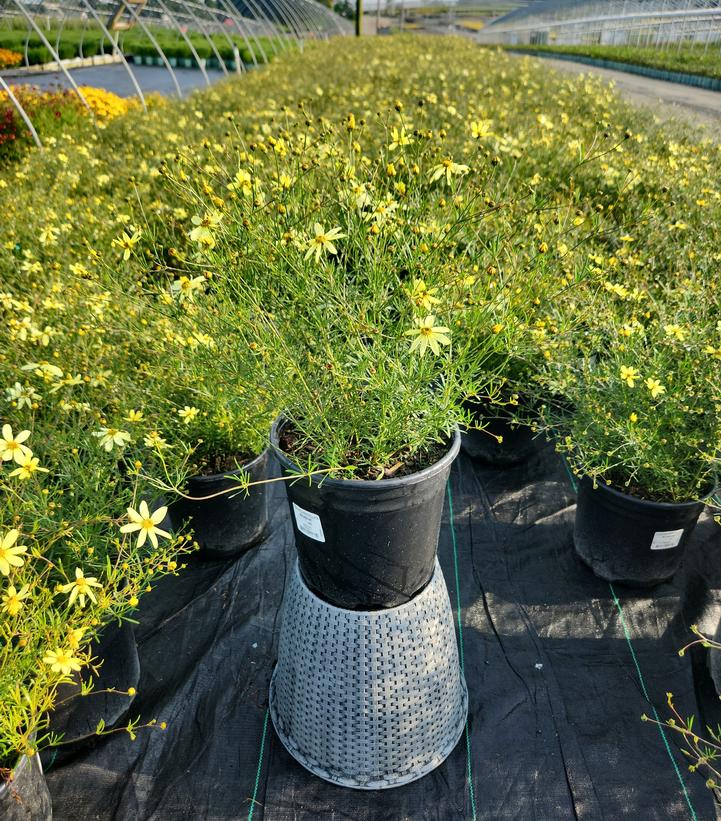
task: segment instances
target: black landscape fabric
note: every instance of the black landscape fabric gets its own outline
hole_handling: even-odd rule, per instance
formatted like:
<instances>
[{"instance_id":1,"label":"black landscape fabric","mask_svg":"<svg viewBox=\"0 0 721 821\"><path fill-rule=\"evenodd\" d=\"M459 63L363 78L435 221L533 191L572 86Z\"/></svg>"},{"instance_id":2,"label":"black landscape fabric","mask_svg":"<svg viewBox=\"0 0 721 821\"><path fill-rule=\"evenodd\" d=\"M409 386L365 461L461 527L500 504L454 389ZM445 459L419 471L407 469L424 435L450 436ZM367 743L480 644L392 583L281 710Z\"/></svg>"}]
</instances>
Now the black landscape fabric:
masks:
<instances>
[{"instance_id":1,"label":"black landscape fabric","mask_svg":"<svg viewBox=\"0 0 721 821\"><path fill-rule=\"evenodd\" d=\"M574 492L564 465L549 446L540 447L522 466L499 468L481 466L461 453L452 472L438 551L455 614L460 600L463 660L470 702L467 732L447 761L433 773L408 786L377 792L354 791L327 784L304 770L280 745L267 714L268 686L275 659L283 591L294 557L293 537L282 486L275 486L269 538L235 561L204 561L195 556L181 576L164 579L143 601L135 631L138 653L128 651L127 642L111 637L103 684L138 690L135 698L95 695L95 715L63 716L69 734L84 735L98 714L121 722L137 716L167 723L167 729L139 729L135 741L124 731L101 738L91 736L43 755L56 821L221 821L228 818L255 821L511 821L715 819L713 798L700 775L689 773L676 734L639 719L643 712L669 718L665 693L672 691L680 713L715 723L721 719L702 650L678 657L693 622L713 631L721 610L720 529L707 514L702 517L676 580L648 592L615 585L618 605L609 584L594 577L573 553Z\"/></svg>"}]
</instances>

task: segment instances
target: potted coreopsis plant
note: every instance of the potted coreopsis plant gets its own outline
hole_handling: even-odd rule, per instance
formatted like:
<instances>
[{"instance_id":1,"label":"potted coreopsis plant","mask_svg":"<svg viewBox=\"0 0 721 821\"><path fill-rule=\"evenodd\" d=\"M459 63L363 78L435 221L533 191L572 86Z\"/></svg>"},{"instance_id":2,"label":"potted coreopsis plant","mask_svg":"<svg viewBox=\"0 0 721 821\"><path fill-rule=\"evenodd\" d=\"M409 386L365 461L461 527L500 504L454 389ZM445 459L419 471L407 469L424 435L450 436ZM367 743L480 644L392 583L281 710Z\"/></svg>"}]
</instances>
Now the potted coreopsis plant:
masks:
<instances>
[{"instance_id":1,"label":"potted coreopsis plant","mask_svg":"<svg viewBox=\"0 0 721 821\"><path fill-rule=\"evenodd\" d=\"M596 218L593 214L584 219L584 237L573 237L576 253L570 253L568 230L557 227L558 217L545 200L528 202L522 197L509 200L484 221L485 229L481 238L461 232L458 239L476 262L468 276L467 303L486 302L492 292L498 313L488 325L486 316L473 311L463 313L457 321L456 337L465 336L476 339L486 336L496 362L498 381L495 394L469 398L466 403L471 421L462 434L462 449L475 460L489 465L510 466L526 461L544 440L536 424L535 397L529 387L555 349L566 344L583 326L587 313L591 310L596 283L587 255L577 252L593 240Z\"/></svg>"},{"instance_id":2,"label":"potted coreopsis plant","mask_svg":"<svg viewBox=\"0 0 721 821\"><path fill-rule=\"evenodd\" d=\"M220 193L232 190L221 219L205 219L217 206L219 194L206 206L211 184L201 169L198 189L177 183L196 212L193 224L208 223L207 235L195 233L201 265L214 273L209 315L223 317L235 338L256 356L256 381L276 397L282 410L270 437L285 476L301 571L308 586L325 600L348 609L388 608L409 601L428 583L433 571L447 477L461 442L457 424L467 418L461 404L467 397L493 392L494 372L488 368L488 338L454 340L456 315L465 311L503 318L493 296L464 305L469 257L458 251L454 233L485 208L479 194L482 179L468 181L468 166L437 158L432 142L382 132L371 146L378 159L360 161L337 147L345 144L350 121L309 144L300 134L291 152L286 145L267 169L241 151L212 182ZM416 297L421 288L434 297L431 307ZM236 180L246 180L249 196L237 191Z\"/></svg>"},{"instance_id":3,"label":"potted coreopsis plant","mask_svg":"<svg viewBox=\"0 0 721 821\"><path fill-rule=\"evenodd\" d=\"M185 479L178 485L155 478L157 487L170 494L168 504L169 526L174 530L191 529L204 557L221 558L236 556L261 541L268 529L268 482L272 466L267 434L276 411L272 398L262 387L248 380L248 369L253 366L252 351L228 331L227 325L213 311L211 300L205 293L208 283L204 276L190 277L182 274L174 278L168 287L137 297L134 332L137 346L144 349L137 370L122 386L123 405L117 412L116 428L122 426L135 438L153 450L158 461L183 472Z\"/></svg>"},{"instance_id":4,"label":"potted coreopsis plant","mask_svg":"<svg viewBox=\"0 0 721 821\"><path fill-rule=\"evenodd\" d=\"M63 285L62 300L51 298L59 293L57 279L34 275L28 298L19 297L24 289L8 282L9 295L31 333L18 333L14 323L4 323L0 329L0 347L8 353L0 360L0 392L3 398L0 423L0 464L7 479L7 499L35 488L37 504L25 518L7 524L18 532L18 544L28 532L35 533L45 559L54 563L53 583L63 587L93 577L107 590L103 580L113 567L117 599L138 598L137 560L166 557L170 566L177 567L172 541L166 555L161 534L159 547L151 541L131 549L131 540L123 541L127 569L116 568L117 519L130 507L139 518L143 499L150 502L157 493L147 477L182 477L182 470L158 459L155 451L132 433L128 422L112 423L123 405L122 386L141 363L124 319L134 307L126 296L112 293L86 274ZM89 654L111 660L93 669L72 670L73 679L59 684L61 708L53 711L52 732L62 733L66 742L94 732L101 718L110 727L125 717L133 698L108 691L138 685L139 671L132 620L114 618L111 613L88 636L93 641ZM98 589L88 582L89 596L69 599L73 586L64 594L66 603L82 610ZM65 527L61 543L49 545L48 526ZM69 698L86 691L93 684L93 698ZM137 466L141 466L145 479L136 478ZM126 236L132 247L134 230ZM23 516L21 504L15 514ZM157 518L159 510L148 514Z\"/></svg>"},{"instance_id":5,"label":"potted coreopsis plant","mask_svg":"<svg viewBox=\"0 0 721 821\"><path fill-rule=\"evenodd\" d=\"M203 554L210 558L225 558L238 555L261 541L266 534L268 525L268 484L272 464L267 442L270 419L267 411L257 411L256 398L242 395L227 396L220 383L212 394L208 383L205 388L197 380L191 391L174 394L178 401L173 403L172 394L165 399L164 413L149 412L147 420L153 425L144 438L161 453L170 447L189 449L188 474L184 484L174 488L175 496L169 504L169 520L174 530L184 527L190 529Z\"/></svg>"},{"instance_id":6,"label":"potted coreopsis plant","mask_svg":"<svg viewBox=\"0 0 721 821\"><path fill-rule=\"evenodd\" d=\"M165 515L162 510L154 517L140 505L140 516L134 501L143 484L137 476L132 482L120 483L114 465L106 471L92 456L96 446L82 429L29 431L3 424L0 488L4 501L0 516L0 625L5 638L0 644L0 812L5 819L51 819L51 806L38 751L73 739L59 736L53 720L53 710L60 705L67 683L83 681L74 691L78 702L97 694L92 685L103 660L96 657L93 642L105 624L124 617L137 606L140 593L156 576L173 571L188 542L181 537L174 539L147 522ZM129 687L113 693L130 705L134 691ZM99 715L93 731L100 734L113 731ZM133 732L141 722L133 718L120 729ZM127 504L127 514L117 507ZM37 441L39 456L32 453ZM66 493L68 481L74 493Z\"/></svg>"},{"instance_id":7,"label":"potted coreopsis plant","mask_svg":"<svg viewBox=\"0 0 721 821\"><path fill-rule=\"evenodd\" d=\"M721 397L721 385L712 352L718 335L712 306L697 292L701 285L690 283L655 297L653 292L619 286L607 288L595 306L596 318L578 344L557 350L542 379L553 399L546 395L540 409L541 424L554 436L579 482L574 538L577 554L603 579L650 586L670 578L679 566L685 545L716 482L719 441L718 409Z\"/></svg>"}]
</instances>

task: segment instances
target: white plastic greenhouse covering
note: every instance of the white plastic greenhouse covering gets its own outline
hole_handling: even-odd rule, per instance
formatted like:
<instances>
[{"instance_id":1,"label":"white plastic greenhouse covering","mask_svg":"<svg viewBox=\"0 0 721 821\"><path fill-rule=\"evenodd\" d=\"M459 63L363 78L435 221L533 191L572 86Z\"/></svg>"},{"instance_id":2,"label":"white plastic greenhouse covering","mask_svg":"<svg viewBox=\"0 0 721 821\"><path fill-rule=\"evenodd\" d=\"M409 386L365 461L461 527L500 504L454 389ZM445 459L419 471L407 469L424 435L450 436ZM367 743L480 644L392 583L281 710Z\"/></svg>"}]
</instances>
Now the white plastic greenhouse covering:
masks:
<instances>
[{"instance_id":1,"label":"white plastic greenhouse covering","mask_svg":"<svg viewBox=\"0 0 721 821\"><path fill-rule=\"evenodd\" d=\"M254 65L265 62L280 52L307 39L321 39L348 33L348 23L316 0L59 0L55 2L40 0L0 0L0 25L7 23L26 32L27 36L40 41L49 54L53 65L86 107L90 109L67 64L59 54L62 33L65 26L81 26L84 34L101 33L104 54L122 64L143 107L145 100L139 74L123 52L121 39L129 29L140 30L154 48L158 63L168 72L178 96L182 95L173 60L166 55L157 35L159 28L173 32L191 53L207 85L211 82L204 62L197 51L197 36L207 43L221 73L228 75L229 67L219 52L218 42L226 42L236 55L230 70L239 73L247 69L237 55L238 38L244 43ZM18 72L0 70L0 90L5 92L39 146L40 141L30 118L13 92L8 75ZM23 70L31 71L26 42Z\"/></svg>"},{"instance_id":2,"label":"white plastic greenhouse covering","mask_svg":"<svg viewBox=\"0 0 721 821\"><path fill-rule=\"evenodd\" d=\"M668 48L691 42L700 43L710 48L718 48L721 41L721 0L538 0L529 5L497 19L479 33L478 38L482 43L551 45L576 44L628 45Z\"/></svg>"}]
</instances>

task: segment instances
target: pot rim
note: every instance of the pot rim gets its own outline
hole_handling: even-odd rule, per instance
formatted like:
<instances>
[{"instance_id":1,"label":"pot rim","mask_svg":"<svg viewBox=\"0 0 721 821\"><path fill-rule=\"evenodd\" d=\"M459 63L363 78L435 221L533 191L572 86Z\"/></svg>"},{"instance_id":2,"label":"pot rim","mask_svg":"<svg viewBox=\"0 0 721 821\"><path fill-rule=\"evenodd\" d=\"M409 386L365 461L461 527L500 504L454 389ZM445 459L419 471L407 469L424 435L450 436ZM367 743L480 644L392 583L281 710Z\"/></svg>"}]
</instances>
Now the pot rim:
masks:
<instances>
[{"instance_id":1,"label":"pot rim","mask_svg":"<svg viewBox=\"0 0 721 821\"><path fill-rule=\"evenodd\" d=\"M455 425L452 442L442 458L429 466L406 476L372 480L366 479L333 479L325 475L319 478L315 476L310 477L314 484L330 487L357 488L361 490L374 490L380 487L387 489L393 489L418 483L434 476L441 472L454 461L460 449L461 435L459 427ZM270 443L282 467L303 473L300 467L294 463L280 447L279 438L281 429L289 420L281 414L274 421L271 427Z\"/></svg>"},{"instance_id":2,"label":"pot rim","mask_svg":"<svg viewBox=\"0 0 721 821\"><path fill-rule=\"evenodd\" d=\"M202 474L198 474L188 477L188 481L201 482L215 482L226 477L236 476L257 466L269 453L271 449L271 445L267 445L261 453L242 463L241 468L235 470L206 475Z\"/></svg>"},{"instance_id":3,"label":"pot rim","mask_svg":"<svg viewBox=\"0 0 721 821\"><path fill-rule=\"evenodd\" d=\"M601 489L605 492L614 497L632 501L643 507L665 510L691 509L697 506L706 507L706 501L697 500L682 502L667 502L648 500L630 493L622 491L611 485L606 484L605 481L596 481L596 487L593 486L594 480L585 473L581 478L579 484L584 484L592 490L596 490ZM709 490L704 499L710 497L717 488L710 485Z\"/></svg>"}]
</instances>

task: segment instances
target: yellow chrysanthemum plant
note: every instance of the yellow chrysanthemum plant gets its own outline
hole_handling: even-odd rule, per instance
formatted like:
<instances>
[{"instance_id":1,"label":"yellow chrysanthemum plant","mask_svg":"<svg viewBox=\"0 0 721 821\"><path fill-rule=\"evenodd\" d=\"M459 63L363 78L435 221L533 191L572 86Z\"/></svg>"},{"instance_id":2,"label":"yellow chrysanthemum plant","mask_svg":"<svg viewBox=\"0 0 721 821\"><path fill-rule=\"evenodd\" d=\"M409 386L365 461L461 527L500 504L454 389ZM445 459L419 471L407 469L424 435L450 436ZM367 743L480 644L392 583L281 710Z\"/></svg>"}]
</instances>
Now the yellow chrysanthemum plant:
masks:
<instances>
[{"instance_id":1,"label":"yellow chrysanthemum plant","mask_svg":"<svg viewBox=\"0 0 721 821\"><path fill-rule=\"evenodd\" d=\"M142 496L143 482L131 474L121 481L115 467L95 457L97 446L86 431L71 429L65 442L58 434L20 429L6 422L1 426L0 457L0 594L0 776L7 781L21 756L33 756L45 747L64 742L52 729L52 712L58 701L58 686L67 682L78 684L77 697L92 697L94 679L103 660L94 656L92 643L104 626L131 617L142 596L160 575L177 572L190 545L186 536L173 537L160 525L166 514L165 507L150 509ZM141 726L159 727L152 717L135 717L122 727L106 728L99 722L98 733L126 731L132 734Z\"/></svg>"}]
</instances>

